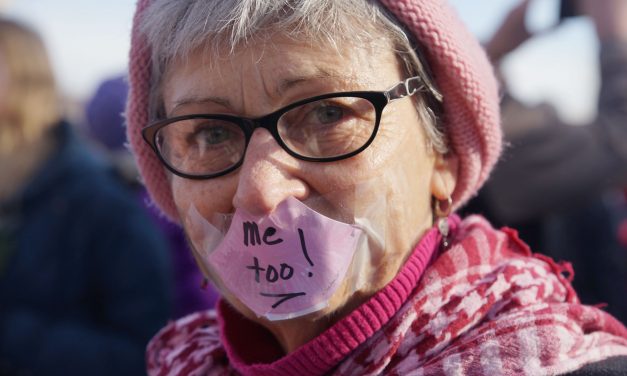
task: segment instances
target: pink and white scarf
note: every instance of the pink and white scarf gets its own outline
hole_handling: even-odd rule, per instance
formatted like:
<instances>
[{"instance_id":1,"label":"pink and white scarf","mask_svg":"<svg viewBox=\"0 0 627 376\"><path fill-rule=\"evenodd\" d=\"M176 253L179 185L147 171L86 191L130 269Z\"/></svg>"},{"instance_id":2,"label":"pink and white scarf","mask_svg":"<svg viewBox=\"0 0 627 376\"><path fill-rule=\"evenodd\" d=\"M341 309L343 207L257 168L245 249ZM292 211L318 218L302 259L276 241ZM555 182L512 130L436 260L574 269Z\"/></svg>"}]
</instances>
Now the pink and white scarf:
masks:
<instances>
[{"instance_id":1,"label":"pink and white scarf","mask_svg":"<svg viewBox=\"0 0 627 376\"><path fill-rule=\"evenodd\" d=\"M315 339L288 355L283 355L267 332L239 316L223 301L217 311L200 312L169 324L150 342L147 353L149 375L223 375L238 374L271 375L516 375L548 375L564 373L613 356L627 356L627 329L613 317L595 307L581 305L565 274L572 273L567 265L559 265L545 256L533 255L512 229L495 230L481 217L473 216L461 222L456 217L451 220L453 231L450 248L438 254L440 235L435 229L428 232L394 280L362 306Z\"/></svg>"}]
</instances>

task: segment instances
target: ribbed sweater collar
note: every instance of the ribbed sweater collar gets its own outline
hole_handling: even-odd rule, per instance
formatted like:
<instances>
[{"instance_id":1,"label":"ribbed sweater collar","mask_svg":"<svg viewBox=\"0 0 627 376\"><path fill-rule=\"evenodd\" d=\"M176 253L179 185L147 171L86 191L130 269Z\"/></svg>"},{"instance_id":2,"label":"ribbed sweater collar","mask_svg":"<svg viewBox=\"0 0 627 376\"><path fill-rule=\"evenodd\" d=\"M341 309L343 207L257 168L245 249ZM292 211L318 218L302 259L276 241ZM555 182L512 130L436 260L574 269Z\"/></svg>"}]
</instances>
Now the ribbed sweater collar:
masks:
<instances>
[{"instance_id":1,"label":"ribbed sweater collar","mask_svg":"<svg viewBox=\"0 0 627 376\"><path fill-rule=\"evenodd\" d=\"M436 228L431 228L423 237L397 275L390 283L355 310L315 338L288 355L284 355L278 343L266 329L244 318L223 301L218 304L218 319L221 327L222 341L231 365L244 375L319 375L327 373L335 367L354 350L387 324L407 300L439 247L441 236ZM459 223L459 218L454 216L449 219L452 231Z\"/></svg>"}]
</instances>

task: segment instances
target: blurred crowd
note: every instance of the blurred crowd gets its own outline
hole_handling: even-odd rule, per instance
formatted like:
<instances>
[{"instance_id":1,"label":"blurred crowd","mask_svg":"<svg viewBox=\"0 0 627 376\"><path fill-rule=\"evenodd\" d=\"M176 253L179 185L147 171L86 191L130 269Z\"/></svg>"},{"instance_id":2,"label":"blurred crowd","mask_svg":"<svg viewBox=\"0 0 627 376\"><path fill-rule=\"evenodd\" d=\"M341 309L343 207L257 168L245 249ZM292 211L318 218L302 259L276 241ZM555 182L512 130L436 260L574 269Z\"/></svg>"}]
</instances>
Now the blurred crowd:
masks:
<instances>
[{"instance_id":1,"label":"blurred crowd","mask_svg":"<svg viewBox=\"0 0 627 376\"><path fill-rule=\"evenodd\" d=\"M158 213L146 205L146 195L138 180L131 156L124 147L125 133L122 114L124 110L127 87L123 76L104 82L86 106L86 121L82 124L71 124L65 119L60 97L46 50L39 36L28 27L0 17L0 375L139 375L145 373L144 354L146 343L167 321L197 310L210 308L215 302L215 292L201 289L203 279L195 266L180 229L160 218Z\"/></svg>"},{"instance_id":2,"label":"blurred crowd","mask_svg":"<svg viewBox=\"0 0 627 376\"><path fill-rule=\"evenodd\" d=\"M549 103L529 107L510 95L507 82L503 82L502 116L504 133L508 146L497 168L484 188L466 210L481 213L497 225L509 226L519 231L532 250L546 254L557 260L565 260L572 263L574 271L573 285L583 303L601 305L623 322L627 322L627 186L627 27L624 21L627 17L627 2L623 0L592 1L588 0L564 0L562 6L559 23L554 28L574 17L588 16L593 22L600 46L598 53L600 84L595 119L588 124L575 126L563 122ZM512 10L486 46L486 50L498 71L503 59L535 36L527 30L526 23L530 0L523 0ZM542 70L542 66L529 66L529 70ZM564 57L563 65L569 64L568 57Z\"/></svg>"},{"instance_id":3,"label":"blurred crowd","mask_svg":"<svg viewBox=\"0 0 627 376\"><path fill-rule=\"evenodd\" d=\"M0 17L0 374L93 375L132 375L144 373L144 348L149 339L169 320L213 306L217 297L211 287L206 287L179 228L163 219L150 205L125 142L124 109L128 87L123 75L105 80L85 104L82 124L70 124L66 119L45 47L37 33L14 21ZM601 83L597 118L588 125L575 127L561 121L551 105L526 106L511 95L503 81L503 126L508 147L503 160L481 194L466 208L466 212L479 212L498 224L518 230L534 250L574 264L574 285L584 304L602 304L616 317L627 323L627 150L627 26L613 23L612 13L620 12L627 20L627 0L579 1L572 7L564 6L563 19L584 14L593 20L600 43L599 59ZM485 47L497 70L502 59L532 37L524 24L529 1L521 1Z\"/></svg>"}]
</instances>

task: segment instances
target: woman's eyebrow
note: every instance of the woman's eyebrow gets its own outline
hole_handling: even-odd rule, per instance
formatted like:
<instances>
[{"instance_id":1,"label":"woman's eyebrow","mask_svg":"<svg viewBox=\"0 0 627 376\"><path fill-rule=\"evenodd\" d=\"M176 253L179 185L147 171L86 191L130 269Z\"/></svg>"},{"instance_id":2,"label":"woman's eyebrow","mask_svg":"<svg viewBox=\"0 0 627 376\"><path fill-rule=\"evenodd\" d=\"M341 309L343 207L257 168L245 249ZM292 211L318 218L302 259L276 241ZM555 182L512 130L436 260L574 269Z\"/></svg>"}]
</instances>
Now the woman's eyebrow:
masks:
<instances>
[{"instance_id":1,"label":"woman's eyebrow","mask_svg":"<svg viewBox=\"0 0 627 376\"><path fill-rule=\"evenodd\" d=\"M176 112L177 109L184 106L192 104L200 104L213 103L231 110L233 107L229 100L226 98L214 96L202 96L204 97L196 96L188 96L176 101L169 114Z\"/></svg>"},{"instance_id":2,"label":"woman's eyebrow","mask_svg":"<svg viewBox=\"0 0 627 376\"><path fill-rule=\"evenodd\" d=\"M294 88L320 80L330 80L343 86L350 82L354 81L353 77L340 74L340 72L317 69L315 73L293 76L282 79L276 89L279 96L283 95L288 91ZM175 101L171 111L166 115L170 116L174 113L181 107L192 104L216 104L229 110L233 110L234 108L231 102L227 98L216 96L202 96L190 95Z\"/></svg>"},{"instance_id":3,"label":"woman's eyebrow","mask_svg":"<svg viewBox=\"0 0 627 376\"><path fill-rule=\"evenodd\" d=\"M344 83L345 82L351 80L351 78L341 74L339 72L324 70L319 68L313 74L298 75L286 78L280 81L279 85L277 87L277 94L282 95L287 91L295 87L310 83L317 80L329 80L331 79L335 81Z\"/></svg>"}]
</instances>

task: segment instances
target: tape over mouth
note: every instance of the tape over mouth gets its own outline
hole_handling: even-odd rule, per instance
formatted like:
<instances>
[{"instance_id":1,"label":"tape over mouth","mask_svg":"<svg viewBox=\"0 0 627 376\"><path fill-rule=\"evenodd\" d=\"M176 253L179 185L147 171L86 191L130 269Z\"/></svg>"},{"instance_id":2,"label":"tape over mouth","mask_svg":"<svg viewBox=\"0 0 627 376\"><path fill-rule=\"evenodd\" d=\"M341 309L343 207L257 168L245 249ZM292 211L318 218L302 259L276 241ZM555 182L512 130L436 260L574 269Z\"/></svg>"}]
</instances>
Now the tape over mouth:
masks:
<instances>
[{"instance_id":1,"label":"tape over mouth","mask_svg":"<svg viewBox=\"0 0 627 376\"><path fill-rule=\"evenodd\" d=\"M227 299L234 297L256 314L271 321L291 319L322 310L331 305L335 294L351 295L366 282L372 258L380 258L385 248L385 199L366 204L358 202L359 189L353 188L353 193L337 192L300 201L291 196L278 205L275 211L266 216L256 216L239 209L232 213L215 213L206 219L194 205L190 206L183 221L196 259L203 271Z\"/></svg>"}]
</instances>

